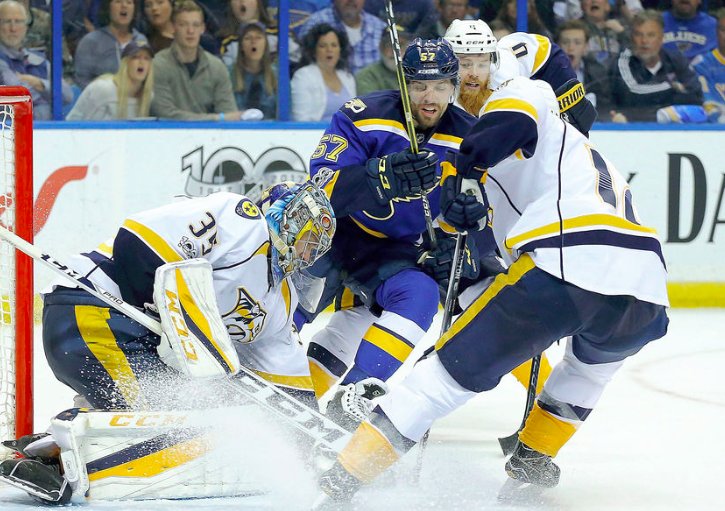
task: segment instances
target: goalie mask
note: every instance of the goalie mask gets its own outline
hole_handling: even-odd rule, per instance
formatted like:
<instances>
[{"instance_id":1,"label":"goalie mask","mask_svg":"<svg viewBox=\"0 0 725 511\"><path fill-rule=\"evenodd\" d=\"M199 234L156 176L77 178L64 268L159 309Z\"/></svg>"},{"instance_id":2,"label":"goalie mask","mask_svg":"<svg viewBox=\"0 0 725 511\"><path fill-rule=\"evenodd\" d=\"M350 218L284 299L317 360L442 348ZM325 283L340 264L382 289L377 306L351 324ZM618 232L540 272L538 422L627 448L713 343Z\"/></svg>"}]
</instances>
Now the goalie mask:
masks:
<instances>
[{"instance_id":1,"label":"goalie mask","mask_svg":"<svg viewBox=\"0 0 725 511\"><path fill-rule=\"evenodd\" d=\"M272 266L276 283L288 276L307 268L329 250L336 227L336 223L331 205L324 191L308 181L302 184L286 182L271 186L263 192L260 207L267 221L272 242L274 264Z\"/></svg>"}]
</instances>

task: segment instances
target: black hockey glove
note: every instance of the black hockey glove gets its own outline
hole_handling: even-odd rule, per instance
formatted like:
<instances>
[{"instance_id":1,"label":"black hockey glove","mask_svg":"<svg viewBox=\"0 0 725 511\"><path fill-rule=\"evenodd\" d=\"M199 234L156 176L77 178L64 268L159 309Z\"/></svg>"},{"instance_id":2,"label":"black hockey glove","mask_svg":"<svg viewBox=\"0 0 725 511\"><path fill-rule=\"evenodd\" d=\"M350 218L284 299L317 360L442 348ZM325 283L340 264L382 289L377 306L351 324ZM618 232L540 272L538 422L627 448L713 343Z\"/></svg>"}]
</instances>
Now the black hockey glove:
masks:
<instances>
[{"instance_id":1,"label":"black hockey glove","mask_svg":"<svg viewBox=\"0 0 725 511\"><path fill-rule=\"evenodd\" d=\"M583 134L588 137L588 133L597 117L596 110L590 101L584 96L585 91L581 83L577 79L573 78L558 88L555 92L558 100L560 113L561 117L572 125Z\"/></svg>"},{"instance_id":2,"label":"black hockey glove","mask_svg":"<svg viewBox=\"0 0 725 511\"><path fill-rule=\"evenodd\" d=\"M445 177L441 187L441 212L445 221L459 231L480 230L485 228L487 224L489 204L483 186L473 180L463 180L461 176L451 175ZM461 191L463 186L467 191Z\"/></svg>"},{"instance_id":3,"label":"black hockey glove","mask_svg":"<svg viewBox=\"0 0 725 511\"><path fill-rule=\"evenodd\" d=\"M438 239L438 248L434 251L424 251L419 258L419 263L423 272L427 274L437 282L444 296L447 290L452 267L456 242L456 238L452 237L447 237ZM475 245L467 244L465 249L461 277L470 280L476 280L479 274L478 255Z\"/></svg>"},{"instance_id":4,"label":"black hockey glove","mask_svg":"<svg viewBox=\"0 0 725 511\"><path fill-rule=\"evenodd\" d=\"M436 182L438 157L432 152L423 150L418 154L413 154L409 148L405 150L378 158L371 158L366 164L366 175L368 183L374 193L377 202L381 205L385 205L393 199L413 196L432 188Z\"/></svg>"}]
</instances>

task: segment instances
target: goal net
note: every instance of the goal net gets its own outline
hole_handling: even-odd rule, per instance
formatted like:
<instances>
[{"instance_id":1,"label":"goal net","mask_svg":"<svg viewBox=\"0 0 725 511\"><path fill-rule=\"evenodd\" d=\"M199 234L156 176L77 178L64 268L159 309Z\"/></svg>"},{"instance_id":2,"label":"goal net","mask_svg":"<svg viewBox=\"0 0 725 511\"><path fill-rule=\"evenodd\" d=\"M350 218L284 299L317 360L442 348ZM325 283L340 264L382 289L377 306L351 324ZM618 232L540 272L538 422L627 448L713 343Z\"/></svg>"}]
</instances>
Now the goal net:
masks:
<instances>
[{"instance_id":1,"label":"goal net","mask_svg":"<svg viewBox=\"0 0 725 511\"><path fill-rule=\"evenodd\" d=\"M15 438L32 432L33 411L32 406L33 282L32 260L6 243L0 242L0 344L0 440ZM1 146L0 209L0 226L31 242L33 234L32 211L33 192L32 185L32 108L30 93L23 87L2 87L0 89L0 142ZM10 456L10 452L0 445L0 459Z\"/></svg>"}]
</instances>

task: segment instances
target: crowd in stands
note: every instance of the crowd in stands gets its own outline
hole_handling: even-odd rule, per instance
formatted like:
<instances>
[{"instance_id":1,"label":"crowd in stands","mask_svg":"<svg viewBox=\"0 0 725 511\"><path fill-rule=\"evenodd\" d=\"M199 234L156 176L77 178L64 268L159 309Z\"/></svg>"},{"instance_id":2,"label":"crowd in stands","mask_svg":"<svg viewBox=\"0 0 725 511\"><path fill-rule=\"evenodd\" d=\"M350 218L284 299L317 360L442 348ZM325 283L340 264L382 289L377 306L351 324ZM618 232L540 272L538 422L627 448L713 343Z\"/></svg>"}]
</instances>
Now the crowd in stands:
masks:
<instances>
[{"instance_id":1,"label":"crowd in stands","mask_svg":"<svg viewBox=\"0 0 725 511\"><path fill-rule=\"evenodd\" d=\"M278 33L278 0L62 0L62 98L66 120L159 119L236 121L271 120L278 118L279 38L287 40L291 98L291 118L297 121L324 122L350 98L380 89L397 88L395 61L385 18L385 0L290 0L290 33ZM725 0L528 0L528 32L551 38L563 48L603 122L725 122ZM25 85L32 94L35 120L51 119L51 0L1 0L0 5L0 85ZM516 30L517 0L392 0L402 47L416 37L439 38L454 19L484 19L499 39Z\"/></svg>"}]
</instances>

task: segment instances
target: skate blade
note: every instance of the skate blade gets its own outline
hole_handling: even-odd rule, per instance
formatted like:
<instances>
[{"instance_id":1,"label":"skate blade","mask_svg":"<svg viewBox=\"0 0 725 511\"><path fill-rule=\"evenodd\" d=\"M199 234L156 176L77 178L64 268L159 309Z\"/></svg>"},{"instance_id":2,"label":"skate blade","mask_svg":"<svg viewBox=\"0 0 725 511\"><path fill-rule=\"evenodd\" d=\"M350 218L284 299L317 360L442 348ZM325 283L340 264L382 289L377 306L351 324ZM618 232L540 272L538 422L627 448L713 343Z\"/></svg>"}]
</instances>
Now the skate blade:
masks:
<instances>
[{"instance_id":1,"label":"skate blade","mask_svg":"<svg viewBox=\"0 0 725 511\"><path fill-rule=\"evenodd\" d=\"M312 505L309 509L309 511L331 511L335 510L340 509L339 503L334 501L327 493L321 492Z\"/></svg>"},{"instance_id":2,"label":"skate blade","mask_svg":"<svg viewBox=\"0 0 725 511\"><path fill-rule=\"evenodd\" d=\"M528 502L535 498L539 497L545 488L540 486L514 479L508 478L499 491L497 497L500 502L521 503Z\"/></svg>"}]
</instances>

